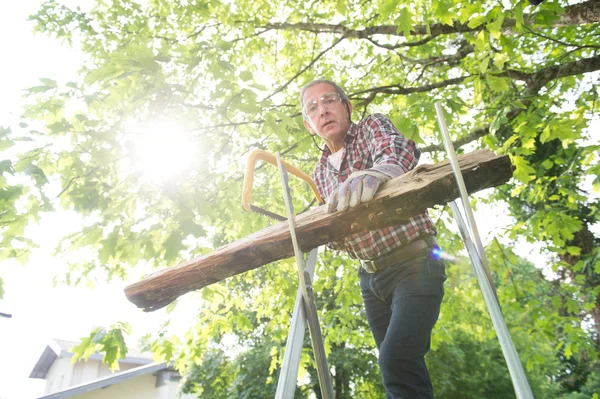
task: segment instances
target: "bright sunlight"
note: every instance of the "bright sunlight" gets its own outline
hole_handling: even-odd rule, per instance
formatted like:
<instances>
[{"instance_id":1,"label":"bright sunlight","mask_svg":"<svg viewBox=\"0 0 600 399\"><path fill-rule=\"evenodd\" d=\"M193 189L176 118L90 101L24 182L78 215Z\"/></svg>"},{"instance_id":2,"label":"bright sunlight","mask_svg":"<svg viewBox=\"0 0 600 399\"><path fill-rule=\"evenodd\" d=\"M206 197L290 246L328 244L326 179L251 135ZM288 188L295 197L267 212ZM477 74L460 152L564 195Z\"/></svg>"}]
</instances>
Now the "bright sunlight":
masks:
<instances>
[{"instance_id":1,"label":"bright sunlight","mask_svg":"<svg viewBox=\"0 0 600 399\"><path fill-rule=\"evenodd\" d=\"M165 181L177 177L190 167L197 148L190 140L189 133L178 122L169 121L158 121L149 125L132 129L131 133L127 135L133 144L134 157L132 166L143 174L148 180L154 182Z\"/></svg>"}]
</instances>

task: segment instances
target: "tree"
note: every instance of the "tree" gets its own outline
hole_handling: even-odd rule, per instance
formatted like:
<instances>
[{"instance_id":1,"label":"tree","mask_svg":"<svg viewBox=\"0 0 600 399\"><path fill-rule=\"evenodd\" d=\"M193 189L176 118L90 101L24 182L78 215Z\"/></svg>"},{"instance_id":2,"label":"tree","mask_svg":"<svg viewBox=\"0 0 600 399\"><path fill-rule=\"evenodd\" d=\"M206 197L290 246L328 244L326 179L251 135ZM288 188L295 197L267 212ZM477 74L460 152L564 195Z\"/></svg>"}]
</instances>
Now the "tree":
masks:
<instances>
[{"instance_id":1,"label":"tree","mask_svg":"<svg viewBox=\"0 0 600 399\"><path fill-rule=\"evenodd\" d=\"M316 77L328 77L341 83L354 103L354 119L376 110L389 114L398 128L421 145L422 151L435 160L442 158L432 103L442 101L458 152L478 146L510 154L516 167L514 180L487 199L506 203L515 222L507 240L522 237L540 243L555 260L549 281L550 311L541 314L527 308L536 300L513 291L511 300L503 302L507 314L524 310L523 323L512 325L512 333L531 343L542 334L555 334L557 358L574 359L588 372L597 358L600 306L598 235L594 231L600 203L590 192L600 187L599 144L593 130L598 91L600 2L592 0L570 5L559 0L532 7L523 1L490 2L439 0L427 2L341 0L299 3L182 0L164 1L100 0L91 11L74 10L53 0L47 0L32 18L37 30L79 47L87 56L78 80L62 85L47 77L28 90L28 104L20 127L4 127L0 132L1 148L16 146L22 154L0 161L1 235L2 256L24 259L34 243L24 236L24 228L46 211L72 209L84 217L84 229L62 240L59 251L87 250L96 255L85 263L72 264L61 280L73 284L101 278L134 279L132 267L142 261L153 267L168 266L215 248L265 226L268 221L241 212L239 204L243 155L252 147L281 152L288 161L309 172L319 153L302 126L297 97L300 86ZM252 298L252 308L276 344L281 343L295 291L293 267L274 264L204 289L193 298L204 304L197 325L173 352L182 370L222 333L248 335L247 298ZM148 176L140 169L142 132L165 121L176 122L195 152L181 173L159 180L158 175L178 160L176 156ZM361 298L352 283L355 265L333 261L318 268L317 292L339 283L349 291L325 333L326 344L333 349L343 327L351 331L357 326L339 322L352 320ZM277 174L264 168L254 194L266 208L282 213ZM433 211L448 251L459 251L455 240L444 226L446 215L443 209ZM312 202L308 190L294 182L295 208L304 209ZM537 368L546 361L525 350L524 361ZM357 349L371 338L349 333ZM162 133L174 141L175 132L165 129ZM453 342L453 336L441 334L445 343ZM539 278L531 290L545 286Z\"/></svg>"}]
</instances>

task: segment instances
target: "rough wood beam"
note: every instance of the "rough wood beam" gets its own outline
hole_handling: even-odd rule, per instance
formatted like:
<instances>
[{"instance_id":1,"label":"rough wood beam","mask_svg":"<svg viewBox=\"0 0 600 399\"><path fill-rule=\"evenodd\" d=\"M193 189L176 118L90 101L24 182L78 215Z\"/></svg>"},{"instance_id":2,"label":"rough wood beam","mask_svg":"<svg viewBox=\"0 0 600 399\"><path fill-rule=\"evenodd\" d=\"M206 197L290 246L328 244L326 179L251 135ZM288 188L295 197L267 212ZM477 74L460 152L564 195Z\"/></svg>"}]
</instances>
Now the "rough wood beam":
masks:
<instances>
[{"instance_id":1,"label":"rough wood beam","mask_svg":"<svg viewBox=\"0 0 600 399\"><path fill-rule=\"evenodd\" d=\"M449 163L445 161L434 165L421 165L410 172L383 185L374 200L345 213L326 214L325 207L318 207L296 217L296 231L302 250L307 251L364 229L373 229L393 225L436 205L443 205L458 197L458 189ZM281 222L218 249L211 253L191 260L181 265L156 272L143 280L126 287L125 294L130 301L146 311L152 311L164 307L181 295L264 265L294 255L287 222ZM512 177L512 166L508 156L498 156L487 150L478 150L458 157L467 188L471 193L506 183Z\"/></svg>"}]
</instances>

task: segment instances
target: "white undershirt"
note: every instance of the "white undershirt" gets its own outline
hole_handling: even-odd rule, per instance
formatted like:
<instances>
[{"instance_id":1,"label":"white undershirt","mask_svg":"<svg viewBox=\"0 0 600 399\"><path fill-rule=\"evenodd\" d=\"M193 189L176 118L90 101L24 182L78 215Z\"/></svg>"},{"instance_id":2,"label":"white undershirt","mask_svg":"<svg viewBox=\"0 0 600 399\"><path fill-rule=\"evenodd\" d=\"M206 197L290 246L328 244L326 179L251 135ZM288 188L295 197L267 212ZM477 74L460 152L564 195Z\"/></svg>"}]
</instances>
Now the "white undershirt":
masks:
<instances>
[{"instance_id":1,"label":"white undershirt","mask_svg":"<svg viewBox=\"0 0 600 399\"><path fill-rule=\"evenodd\" d=\"M328 157L329 162L335 169L339 171L340 169L343 158L342 159L343 148L342 148Z\"/></svg>"}]
</instances>

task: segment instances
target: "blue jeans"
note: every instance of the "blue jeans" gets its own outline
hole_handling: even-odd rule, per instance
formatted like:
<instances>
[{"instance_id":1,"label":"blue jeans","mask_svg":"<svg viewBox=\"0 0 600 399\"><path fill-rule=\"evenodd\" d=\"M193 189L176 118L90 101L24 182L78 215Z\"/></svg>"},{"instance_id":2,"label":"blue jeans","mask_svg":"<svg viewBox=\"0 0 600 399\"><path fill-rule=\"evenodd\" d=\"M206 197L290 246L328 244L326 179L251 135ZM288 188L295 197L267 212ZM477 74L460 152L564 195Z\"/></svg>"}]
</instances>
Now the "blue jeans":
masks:
<instances>
[{"instance_id":1,"label":"blue jeans","mask_svg":"<svg viewBox=\"0 0 600 399\"><path fill-rule=\"evenodd\" d=\"M430 347L431 332L438 318L444 291L443 284L446 279L444 262L424 255L375 273L368 273L361 267L359 272L361 291L365 306L367 319L379 351L379 364L387 399L404 399L433 398L433 389L424 358Z\"/></svg>"}]
</instances>

